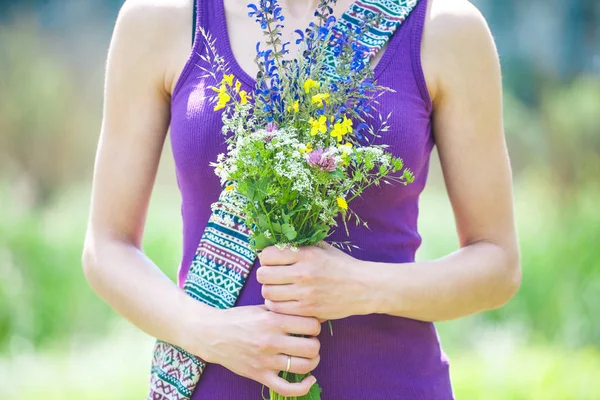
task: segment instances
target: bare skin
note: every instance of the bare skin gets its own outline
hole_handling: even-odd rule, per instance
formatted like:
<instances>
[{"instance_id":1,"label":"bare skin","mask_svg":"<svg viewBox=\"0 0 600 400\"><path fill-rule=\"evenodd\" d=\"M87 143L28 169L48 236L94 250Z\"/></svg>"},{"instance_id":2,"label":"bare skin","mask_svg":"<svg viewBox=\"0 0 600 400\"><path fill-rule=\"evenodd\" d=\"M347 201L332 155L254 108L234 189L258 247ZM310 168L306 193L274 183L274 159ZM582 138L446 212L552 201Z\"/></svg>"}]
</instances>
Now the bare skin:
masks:
<instances>
[{"instance_id":1,"label":"bare skin","mask_svg":"<svg viewBox=\"0 0 600 400\"><path fill-rule=\"evenodd\" d=\"M304 395L315 381L312 377L294 385L277 377L277 372L286 368L288 354L293 356L292 371L302 373L315 369L319 361L319 318L331 319L376 312L430 321L450 319L501 306L517 291L520 281L519 255L513 221L510 169L504 140L501 113L501 84L497 53L484 19L466 0L430 0L422 48L423 69L434 106L435 135L462 249L438 261L397 265L371 262L368 268L378 268L380 273L364 276L365 264L334 249L307 249L294 254L269 248L260 256L264 266L257 271L266 301L265 306L242 307L218 311L189 298L143 253L141 245L147 209L170 118L170 95L190 54L191 0L127 0L119 15L108 55L103 121L96 160L90 216L83 257L84 272L93 289L118 312L148 334L184 348L209 362L220 364L238 374L256 380L286 396ZM225 0L231 44L238 63L251 76L256 73L252 52L261 30L247 17L244 1ZM307 24L316 1L282 1L286 18L286 34ZM348 6L350 0L338 1L339 13ZM290 332L310 337L290 337Z\"/></svg>"}]
</instances>

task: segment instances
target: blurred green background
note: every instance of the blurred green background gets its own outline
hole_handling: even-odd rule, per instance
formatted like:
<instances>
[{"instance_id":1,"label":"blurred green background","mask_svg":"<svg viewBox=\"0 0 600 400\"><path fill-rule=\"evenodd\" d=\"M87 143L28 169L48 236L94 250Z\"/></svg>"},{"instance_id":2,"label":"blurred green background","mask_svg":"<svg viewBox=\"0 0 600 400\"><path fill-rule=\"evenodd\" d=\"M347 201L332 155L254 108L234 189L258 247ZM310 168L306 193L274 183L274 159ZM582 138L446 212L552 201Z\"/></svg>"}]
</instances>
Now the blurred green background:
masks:
<instances>
[{"instance_id":1,"label":"blurred green background","mask_svg":"<svg viewBox=\"0 0 600 400\"><path fill-rule=\"evenodd\" d=\"M121 0L6 1L0 0L0 399L120 400L144 398L153 340L116 316L89 288L79 266L89 201L91 174L100 125L104 63L110 35ZM474 0L489 21L499 47L504 71L506 133L514 171L516 215L522 252L523 286L515 298L503 309L437 325L446 351L452 360L452 373L457 399L519 400L523 399L574 400L600 399L600 214L600 3L596 0L549 1ZM181 251L181 228L178 195L170 152L167 143L150 211L144 242L145 252L174 279ZM430 181L422 199L420 226L424 240L418 259L432 259L457 249L453 218L435 155Z\"/></svg>"}]
</instances>

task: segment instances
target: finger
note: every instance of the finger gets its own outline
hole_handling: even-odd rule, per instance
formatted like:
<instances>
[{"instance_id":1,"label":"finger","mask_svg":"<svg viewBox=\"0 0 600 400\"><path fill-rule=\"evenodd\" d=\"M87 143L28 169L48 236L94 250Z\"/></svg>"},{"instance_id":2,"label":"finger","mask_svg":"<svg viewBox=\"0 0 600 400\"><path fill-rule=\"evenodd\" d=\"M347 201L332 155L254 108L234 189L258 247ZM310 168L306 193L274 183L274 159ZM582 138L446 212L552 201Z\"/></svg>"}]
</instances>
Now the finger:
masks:
<instances>
[{"instance_id":1,"label":"finger","mask_svg":"<svg viewBox=\"0 0 600 400\"><path fill-rule=\"evenodd\" d=\"M297 383L291 383L278 376L278 374L274 373L270 373L267 377L265 381L265 385L279 394L286 397L291 397L302 396L307 394L313 384L316 383L316 378L312 375L304 378L301 382Z\"/></svg>"},{"instance_id":2,"label":"finger","mask_svg":"<svg viewBox=\"0 0 600 400\"><path fill-rule=\"evenodd\" d=\"M311 317L306 317L291 315L280 315L279 318L281 328L285 333L298 335L317 336L321 333L321 326L320 322L316 319Z\"/></svg>"},{"instance_id":3,"label":"finger","mask_svg":"<svg viewBox=\"0 0 600 400\"><path fill-rule=\"evenodd\" d=\"M291 284L280 285L264 284L262 287L261 292L264 299L274 301L284 301L299 300L299 295L300 295L298 286Z\"/></svg>"},{"instance_id":4,"label":"finger","mask_svg":"<svg viewBox=\"0 0 600 400\"><path fill-rule=\"evenodd\" d=\"M290 360L290 367L289 372L300 374L306 374L314 370L318 365L320 361L320 356L310 359L300 357L296 357L292 356ZM269 362L269 367L276 371L286 371L289 357L285 354L279 354L272 357Z\"/></svg>"},{"instance_id":5,"label":"finger","mask_svg":"<svg viewBox=\"0 0 600 400\"><path fill-rule=\"evenodd\" d=\"M298 357L313 359L319 355L320 347L320 343L318 339L313 337L307 337L285 336L275 345L275 349L280 353Z\"/></svg>"},{"instance_id":6,"label":"finger","mask_svg":"<svg viewBox=\"0 0 600 400\"><path fill-rule=\"evenodd\" d=\"M300 256L300 251L293 251L289 249L280 249L274 246L269 246L259 253L258 255L261 265L289 265L294 263L298 261Z\"/></svg>"},{"instance_id":7,"label":"finger","mask_svg":"<svg viewBox=\"0 0 600 400\"><path fill-rule=\"evenodd\" d=\"M295 279L294 271L292 266L260 266L257 271L257 278L258 282L263 284L278 285L294 283Z\"/></svg>"},{"instance_id":8,"label":"finger","mask_svg":"<svg viewBox=\"0 0 600 400\"><path fill-rule=\"evenodd\" d=\"M265 300L265 307L272 312L280 314L300 316L311 317L315 316L311 311L301 306L301 302L293 300L291 301L287 301L277 302L269 300Z\"/></svg>"}]
</instances>

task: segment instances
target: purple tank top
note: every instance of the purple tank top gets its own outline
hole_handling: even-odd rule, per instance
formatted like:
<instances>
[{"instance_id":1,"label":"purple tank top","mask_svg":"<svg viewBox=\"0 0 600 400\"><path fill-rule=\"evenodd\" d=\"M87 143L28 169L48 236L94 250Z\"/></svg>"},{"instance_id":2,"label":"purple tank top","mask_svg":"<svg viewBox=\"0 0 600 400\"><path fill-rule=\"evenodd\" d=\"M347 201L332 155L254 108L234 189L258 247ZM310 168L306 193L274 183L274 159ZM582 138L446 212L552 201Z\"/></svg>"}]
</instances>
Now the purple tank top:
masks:
<instances>
[{"instance_id":1,"label":"purple tank top","mask_svg":"<svg viewBox=\"0 0 600 400\"><path fill-rule=\"evenodd\" d=\"M368 190L350 205L369 224L370 230L360 226L349 226L349 239L342 228L334 233L330 240L351 242L360 248L352 250L352 256L364 260L395 263L412 262L422 239L417 231L418 199L427 179L430 154L434 144L431 129L432 107L420 62L421 39L427 6L427 0L421 0L417 7L395 33L374 71L379 83L397 91L382 96L379 110L383 116L392 112L389 122L391 129L379 139L415 173L415 182L409 185L385 185ZM327 400L368 400L378 398L416 400L447 400L453 398L447 358L442 350L433 324L395 316L372 314L333 321L334 337L324 328L319 338L321 342L321 361L314 373L323 389L323 398ZM192 52L172 95L171 142L182 199L183 234L183 254L179 272L179 284L182 285L210 214L210 205L217 200L220 190L219 181L209 164L226 151L220 116L204 98L213 82L203 78L198 66L203 45L197 34ZM229 399L260 399L261 384L236 375L219 365L208 365L192 398L196 400ZM240 68L233 56L228 37L223 0L198 0L196 23L214 35L218 51L230 65L231 73L241 80L247 91L251 91L255 81ZM239 298L237 306L264 304L260 285L255 278L256 264Z\"/></svg>"}]
</instances>

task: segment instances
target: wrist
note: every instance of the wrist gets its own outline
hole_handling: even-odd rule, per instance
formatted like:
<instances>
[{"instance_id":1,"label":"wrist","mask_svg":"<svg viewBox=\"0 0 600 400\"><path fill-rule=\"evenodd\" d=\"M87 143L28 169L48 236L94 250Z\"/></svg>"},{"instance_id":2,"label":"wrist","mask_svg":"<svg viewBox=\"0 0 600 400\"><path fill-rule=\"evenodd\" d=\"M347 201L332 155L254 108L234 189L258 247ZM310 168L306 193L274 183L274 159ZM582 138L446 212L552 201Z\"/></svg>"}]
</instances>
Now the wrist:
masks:
<instances>
[{"instance_id":1,"label":"wrist","mask_svg":"<svg viewBox=\"0 0 600 400\"><path fill-rule=\"evenodd\" d=\"M197 300L182 292L183 296L181 303L181 316L179 326L177 330L178 334L179 345L187 351L199 357L203 360L208 362L212 362L211 352L210 349L216 331L221 310L207 305Z\"/></svg>"},{"instance_id":2,"label":"wrist","mask_svg":"<svg viewBox=\"0 0 600 400\"><path fill-rule=\"evenodd\" d=\"M354 306L351 311L351 315L366 315L375 313L379 313L379 298L378 291L382 289L378 287L377 270L377 263L362 260L354 259L351 270L353 271L351 276L356 290L353 297L359 301L353 302Z\"/></svg>"},{"instance_id":3,"label":"wrist","mask_svg":"<svg viewBox=\"0 0 600 400\"><path fill-rule=\"evenodd\" d=\"M359 261L357 267L360 271L358 278L361 284L364 295L361 304L361 314L390 314L390 304L394 302L397 294L396 291L392 292L389 289L392 277L389 272L389 264L369 261Z\"/></svg>"}]
</instances>

